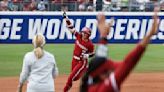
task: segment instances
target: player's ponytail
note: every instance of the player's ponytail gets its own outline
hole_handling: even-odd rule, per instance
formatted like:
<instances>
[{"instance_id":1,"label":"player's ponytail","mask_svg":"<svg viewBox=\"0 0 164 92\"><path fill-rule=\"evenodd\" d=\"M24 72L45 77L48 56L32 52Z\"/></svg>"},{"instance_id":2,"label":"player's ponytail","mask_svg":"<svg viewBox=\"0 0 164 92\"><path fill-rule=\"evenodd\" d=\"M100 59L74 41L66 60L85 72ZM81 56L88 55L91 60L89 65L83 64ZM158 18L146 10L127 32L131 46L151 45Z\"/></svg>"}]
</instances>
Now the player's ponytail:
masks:
<instances>
[{"instance_id":1,"label":"player's ponytail","mask_svg":"<svg viewBox=\"0 0 164 92\"><path fill-rule=\"evenodd\" d=\"M41 47L38 47L34 49L35 57L36 55L37 59L40 59L43 55L43 51Z\"/></svg>"},{"instance_id":2,"label":"player's ponytail","mask_svg":"<svg viewBox=\"0 0 164 92\"><path fill-rule=\"evenodd\" d=\"M45 46L45 37L41 34L37 34L34 38L33 40L34 50L35 55L37 58L38 59L42 58L43 54L44 54L43 49L44 44Z\"/></svg>"}]
</instances>

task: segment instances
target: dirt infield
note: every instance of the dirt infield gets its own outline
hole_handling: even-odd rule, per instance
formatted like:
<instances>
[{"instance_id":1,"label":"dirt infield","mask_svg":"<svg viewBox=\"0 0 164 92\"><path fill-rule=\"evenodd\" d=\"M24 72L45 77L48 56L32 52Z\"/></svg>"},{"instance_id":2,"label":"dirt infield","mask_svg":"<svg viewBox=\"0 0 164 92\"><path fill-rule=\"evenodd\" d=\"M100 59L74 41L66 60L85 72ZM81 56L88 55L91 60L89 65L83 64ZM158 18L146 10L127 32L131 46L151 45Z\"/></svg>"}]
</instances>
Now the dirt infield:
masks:
<instances>
[{"instance_id":1,"label":"dirt infield","mask_svg":"<svg viewBox=\"0 0 164 92\"><path fill-rule=\"evenodd\" d=\"M128 79L127 79L122 87L122 88L121 92L164 92L164 72L162 73L134 73L130 75ZM18 77L9 77L7 78L0 78L0 92L16 92L16 90L18 82ZM66 81L67 77L66 75L61 75L55 80L56 92L62 92L63 87ZM78 80L78 82L74 82L73 88L72 88L70 92L78 92L79 82ZM25 92L24 90L23 92ZM25 88L24 89L25 91Z\"/></svg>"}]
</instances>

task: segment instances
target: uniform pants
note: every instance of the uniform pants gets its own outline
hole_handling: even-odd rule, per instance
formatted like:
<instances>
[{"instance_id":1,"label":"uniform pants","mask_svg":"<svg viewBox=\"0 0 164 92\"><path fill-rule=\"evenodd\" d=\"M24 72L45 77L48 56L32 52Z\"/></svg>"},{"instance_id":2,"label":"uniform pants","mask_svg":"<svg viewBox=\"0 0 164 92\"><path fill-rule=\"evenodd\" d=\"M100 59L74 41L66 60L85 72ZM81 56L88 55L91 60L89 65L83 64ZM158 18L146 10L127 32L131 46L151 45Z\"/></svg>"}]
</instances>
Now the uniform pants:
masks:
<instances>
[{"instance_id":1,"label":"uniform pants","mask_svg":"<svg viewBox=\"0 0 164 92\"><path fill-rule=\"evenodd\" d=\"M67 85L68 86L72 86L72 81L76 81L80 79L83 75L87 69L88 61L87 60L79 61L75 59L72 60L72 65L71 72L68 78L66 86Z\"/></svg>"}]
</instances>

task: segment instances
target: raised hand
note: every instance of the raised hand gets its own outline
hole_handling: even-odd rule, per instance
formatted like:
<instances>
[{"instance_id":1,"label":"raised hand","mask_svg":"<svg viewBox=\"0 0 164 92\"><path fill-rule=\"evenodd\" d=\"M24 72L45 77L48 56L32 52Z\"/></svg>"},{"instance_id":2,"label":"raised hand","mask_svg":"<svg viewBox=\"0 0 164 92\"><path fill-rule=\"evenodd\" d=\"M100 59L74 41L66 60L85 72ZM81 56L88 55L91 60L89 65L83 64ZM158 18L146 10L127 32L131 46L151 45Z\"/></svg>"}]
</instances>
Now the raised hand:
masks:
<instances>
[{"instance_id":1,"label":"raised hand","mask_svg":"<svg viewBox=\"0 0 164 92\"><path fill-rule=\"evenodd\" d=\"M154 8L154 13L155 13L153 17L154 21L152 27L152 28L149 34L150 36L156 34L158 30L158 26L159 24L158 19L159 19L157 15L158 11L159 13L159 8L155 7L157 8Z\"/></svg>"},{"instance_id":2,"label":"raised hand","mask_svg":"<svg viewBox=\"0 0 164 92\"><path fill-rule=\"evenodd\" d=\"M154 21L152 25L152 27L150 31L143 39L140 43L143 47L146 47L150 41L151 37L158 32L158 23L159 25L157 13L159 10L160 9L156 8L154 10L154 16L153 17Z\"/></svg>"},{"instance_id":3,"label":"raised hand","mask_svg":"<svg viewBox=\"0 0 164 92\"><path fill-rule=\"evenodd\" d=\"M66 12L64 10L63 14L63 18L67 18Z\"/></svg>"},{"instance_id":4,"label":"raised hand","mask_svg":"<svg viewBox=\"0 0 164 92\"><path fill-rule=\"evenodd\" d=\"M106 19L104 14L102 13L101 13L97 15L98 27L100 35L100 37L105 37L109 34L111 25L112 25L114 20L112 17L110 23L106 23L105 21Z\"/></svg>"}]
</instances>

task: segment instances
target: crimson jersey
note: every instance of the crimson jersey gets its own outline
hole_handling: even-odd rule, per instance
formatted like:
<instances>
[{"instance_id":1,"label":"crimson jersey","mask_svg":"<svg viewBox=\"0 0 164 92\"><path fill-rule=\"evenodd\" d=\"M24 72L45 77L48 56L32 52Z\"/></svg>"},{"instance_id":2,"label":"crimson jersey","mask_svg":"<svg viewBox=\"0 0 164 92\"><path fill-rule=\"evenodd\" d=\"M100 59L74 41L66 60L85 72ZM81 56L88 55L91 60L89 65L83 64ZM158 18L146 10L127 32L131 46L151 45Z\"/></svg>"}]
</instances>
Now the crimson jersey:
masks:
<instances>
[{"instance_id":1,"label":"crimson jersey","mask_svg":"<svg viewBox=\"0 0 164 92\"><path fill-rule=\"evenodd\" d=\"M80 60L80 56L83 54L81 53L85 54L89 54L90 55L94 54L94 46L91 40L88 40L87 42L83 40L82 39L82 34L78 32L73 33L75 34L76 38L75 45L74 49L73 56L75 59Z\"/></svg>"},{"instance_id":2,"label":"crimson jersey","mask_svg":"<svg viewBox=\"0 0 164 92\"><path fill-rule=\"evenodd\" d=\"M137 45L136 48L131 51L126 57L123 61L124 62L119 63L115 63L111 60L107 60L112 64L110 65L114 67L112 67L114 70L114 72L110 74L110 76L105 80L100 83L94 85L90 85L87 92L120 92L120 87L122 83L129 74L130 72L135 66L141 57L145 50L145 48L140 45Z\"/></svg>"}]
</instances>

